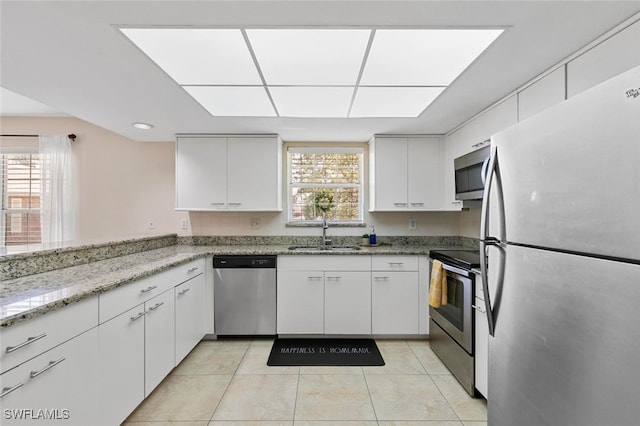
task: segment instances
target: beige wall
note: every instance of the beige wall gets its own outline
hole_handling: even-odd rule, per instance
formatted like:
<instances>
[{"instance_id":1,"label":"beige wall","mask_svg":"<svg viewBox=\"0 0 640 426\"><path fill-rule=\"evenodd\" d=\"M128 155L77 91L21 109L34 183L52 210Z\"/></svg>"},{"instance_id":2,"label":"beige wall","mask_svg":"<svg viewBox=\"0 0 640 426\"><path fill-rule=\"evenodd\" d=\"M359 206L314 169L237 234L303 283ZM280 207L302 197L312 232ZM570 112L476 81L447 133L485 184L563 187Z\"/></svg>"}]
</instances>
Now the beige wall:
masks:
<instances>
[{"instance_id":1,"label":"beige wall","mask_svg":"<svg viewBox=\"0 0 640 426\"><path fill-rule=\"evenodd\" d=\"M73 133L78 137L72 145L77 167L79 211L78 240L96 240L170 232L186 235L319 235L319 228L286 227L286 211L281 213L193 213L175 211L174 142L136 142L76 118L0 117L2 133L18 134ZM366 225L375 225L378 235L459 235L460 214L455 212L418 213L410 215L403 213L371 213L365 212ZM329 235L360 235L370 229L362 227L350 228L330 228ZM417 219L417 229L409 231L408 222L410 217ZM251 228L251 221L254 217L258 219L260 224L258 228ZM181 229L182 219L188 219L188 230ZM148 229L149 218L154 220L156 229ZM19 139L3 139L3 145L11 144Z\"/></svg>"},{"instance_id":2,"label":"beige wall","mask_svg":"<svg viewBox=\"0 0 640 426\"><path fill-rule=\"evenodd\" d=\"M78 184L78 225L77 234L79 241L96 240L179 231L181 218L187 218L187 213L174 211L174 143L164 143L136 142L76 118L56 117L39 118L27 117L0 117L0 127L3 134L77 134L77 139L72 144L76 167L76 176ZM3 146L14 144L18 139L3 138ZM148 219L154 219L156 229L148 229ZM22 137L22 144L28 140ZM36 138L30 143L37 144Z\"/></svg>"}]
</instances>

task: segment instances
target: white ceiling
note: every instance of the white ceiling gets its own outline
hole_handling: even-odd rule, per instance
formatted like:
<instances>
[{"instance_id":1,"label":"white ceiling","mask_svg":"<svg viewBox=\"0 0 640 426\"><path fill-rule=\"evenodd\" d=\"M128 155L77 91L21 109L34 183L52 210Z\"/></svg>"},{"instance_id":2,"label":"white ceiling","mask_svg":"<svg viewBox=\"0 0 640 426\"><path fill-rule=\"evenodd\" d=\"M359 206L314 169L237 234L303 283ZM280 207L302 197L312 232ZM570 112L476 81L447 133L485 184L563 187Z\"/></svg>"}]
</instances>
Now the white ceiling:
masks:
<instances>
[{"instance_id":1,"label":"white ceiling","mask_svg":"<svg viewBox=\"0 0 640 426\"><path fill-rule=\"evenodd\" d=\"M274 1L116 1L1 1L0 8L0 86L45 105L49 110L77 117L135 140L171 141L177 133L279 133L286 141L367 141L374 133L420 133L443 134L581 48L640 10L640 1L399 1L306 1L302 0ZM125 37L116 27L153 25L228 28L314 28L333 27L356 28L506 28L505 32L417 118L338 118L334 119L258 117L213 117ZM0 100L2 115L18 114L3 90ZM150 122L156 127L146 131L133 128L132 122Z\"/></svg>"}]
</instances>

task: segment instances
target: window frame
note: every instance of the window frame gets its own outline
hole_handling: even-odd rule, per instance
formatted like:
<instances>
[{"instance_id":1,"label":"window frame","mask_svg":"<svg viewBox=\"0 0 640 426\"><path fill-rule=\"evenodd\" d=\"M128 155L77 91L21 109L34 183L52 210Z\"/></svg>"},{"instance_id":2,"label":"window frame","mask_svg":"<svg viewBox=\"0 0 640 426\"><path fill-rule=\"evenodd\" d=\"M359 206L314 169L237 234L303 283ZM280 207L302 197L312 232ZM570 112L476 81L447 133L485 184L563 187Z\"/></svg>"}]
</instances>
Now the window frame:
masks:
<instances>
[{"instance_id":1,"label":"window frame","mask_svg":"<svg viewBox=\"0 0 640 426\"><path fill-rule=\"evenodd\" d=\"M16 244L7 245L7 227L8 223L7 218L10 213L38 214L38 230L40 227L40 223L42 211L41 198L39 202L40 207L36 208L29 207L13 208L9 205L8 190L8 171L6 159L1 157L18 154L33 156L37 157L35 162L32 156L29 163L39 162L40 172L42 172L42 155L37 148L18 147L12 148L8 147L0 149L0 231L0 245L4 250L8 247L23 247L42 243L42 236L41 231L38 232L38 240L33 242L30 238L31 231L27 231L27 240ZM42 186L42 175L36 178L31 177L28 179L29 183L29 198L34 193L32 181L38 181L38 186ZM27 227L31 226L27 222Z\"/></svg>"},{"instance_id":2,"label":"window frame","mask_svg":"<svg viewBox=\"0 0 640 426\"><path fill-rule=\"evenodd\" d=\"M321 225L321 219L307 220L299 220L293 218L293 196L292 191L294 187L302 187L307 188L332 186L338 188L358 188L358 218L353 220L329 220L328 222L334 226L364 226L365 184L366 144L356 143L322 143L304 144L286 143L284 151L286 167L285 174L286 183L287 215L287 226L306 226ZM292 161L290 152L328 153L333 154L341 153L348 154L350 153L359 155L359 162L358 166L359 170L358 177L359 183L353 184L294 184L292 181Z\"/></svg>"}]
</instances>

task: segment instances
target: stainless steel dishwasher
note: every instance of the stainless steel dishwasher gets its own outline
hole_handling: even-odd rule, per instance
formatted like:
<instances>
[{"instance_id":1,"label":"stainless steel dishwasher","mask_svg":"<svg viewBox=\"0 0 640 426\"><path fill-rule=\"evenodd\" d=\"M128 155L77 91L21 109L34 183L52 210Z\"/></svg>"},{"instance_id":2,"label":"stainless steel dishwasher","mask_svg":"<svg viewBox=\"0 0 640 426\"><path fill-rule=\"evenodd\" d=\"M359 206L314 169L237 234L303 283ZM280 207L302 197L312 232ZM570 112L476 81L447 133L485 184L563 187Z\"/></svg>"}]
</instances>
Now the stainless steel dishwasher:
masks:
<instances>
[{"instance_id":1,"label":"stainless steel dishwasher","mask_svg":"<svg viewBox=\"0 0 640 426\"><path fill-rule=\"evenodd\" d=\"M276 256L231 255L233 256L213 256L214 278L215 331L217 335L276 335Z\"/></svg>"}]
</instances>

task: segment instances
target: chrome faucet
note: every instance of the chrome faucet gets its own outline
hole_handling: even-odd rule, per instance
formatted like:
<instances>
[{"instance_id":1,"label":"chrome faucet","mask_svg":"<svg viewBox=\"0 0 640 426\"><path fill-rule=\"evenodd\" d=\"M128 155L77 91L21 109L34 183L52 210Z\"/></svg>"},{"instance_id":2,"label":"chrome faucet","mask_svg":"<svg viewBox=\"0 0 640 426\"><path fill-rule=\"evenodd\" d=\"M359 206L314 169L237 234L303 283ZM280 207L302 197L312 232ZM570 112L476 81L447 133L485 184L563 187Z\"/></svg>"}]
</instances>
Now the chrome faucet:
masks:
<instances>
[{"instance_id":1,"label":"chrome faucet","mask_svg":"<svg viewBox=\"0 0 640 426\"><path fill-rule=\"evenodd\" d=\"M321 247L327 247L331 245L332 241L331 239L326 237L326 232L328 228L328 222L326 218L326 214L323 210L322 219L322 242Z\"/></svg>"}]
</instances>

